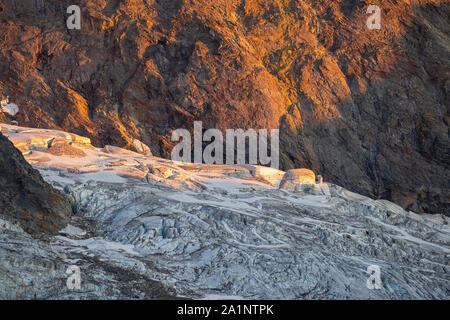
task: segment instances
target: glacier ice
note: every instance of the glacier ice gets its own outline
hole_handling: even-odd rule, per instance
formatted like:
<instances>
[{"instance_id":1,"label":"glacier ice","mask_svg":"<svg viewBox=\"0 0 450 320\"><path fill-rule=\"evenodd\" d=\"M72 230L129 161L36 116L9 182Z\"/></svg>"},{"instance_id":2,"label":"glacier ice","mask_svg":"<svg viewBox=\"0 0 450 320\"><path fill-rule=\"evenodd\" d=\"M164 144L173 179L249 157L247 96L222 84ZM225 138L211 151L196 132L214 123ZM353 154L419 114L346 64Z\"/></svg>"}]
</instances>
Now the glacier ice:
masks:
<instances>
[{"instance_id":1,"label":"glacier ice","mask_svg":"<svg viewBox=\"0 0 450 320\"><path fill-rule=\"evenodd\" d=\"M70 225L58 236L45 240L33 239L19 228L0 222L0 298L68 298L93 299L183 297L206 299L213 297L236 297L254 299L448 299L450 287L450 235L449 218L443 215L415 214L387 201L370 199L329 183L302 185L289 191L279 188L282 172L255 166L211 165L186 164L126 151L96 148L87 143L76 142L71 135L52 130L22 128L0 124L4 133L26 154L25 158L38 169L46 180L65 192L73 201L74 214ZM31 145L43 145L51 138L83 150L85 156L81 158L52 154L50 144L46 150L28 152ZM79 266L83 276L82 289L76 292L67 290L65 269L72 264ZM371 264L381 268L382 289L370 290L365 283L369 276L366 271Z\"/></svg>"}]
</instances>

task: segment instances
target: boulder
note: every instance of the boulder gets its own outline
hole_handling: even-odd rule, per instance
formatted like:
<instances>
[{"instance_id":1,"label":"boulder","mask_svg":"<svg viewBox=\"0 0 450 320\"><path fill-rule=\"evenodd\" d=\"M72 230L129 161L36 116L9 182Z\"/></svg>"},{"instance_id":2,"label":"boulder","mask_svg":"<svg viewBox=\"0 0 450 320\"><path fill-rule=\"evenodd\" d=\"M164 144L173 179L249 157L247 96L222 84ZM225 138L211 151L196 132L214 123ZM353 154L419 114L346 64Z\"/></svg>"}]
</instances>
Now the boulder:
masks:
<instances>
[{"instance_id":1,"label":"boulder","mask_svg":"<svg viewBox=\"0 0 450 320\"><path fill-rule=\"evenodd\" d=\"M303 168L301 169L293 169L286 172L281 181L279 188L290 191L296 191L299 185L314 185L316 178L314 172L308 169Z\"/></svg>"},{"instance_id":2,"label":"boulder","mask_svg":"<svg viewBox=\"0 0 450 320\"><path fill-rule=\"evenodd\" d=\"M139 153L146 155L152 155L150 148L145 144L140 141L141 140L135 139L133 141L133 146L135 150Z\"/></svg>"}]
</instances>

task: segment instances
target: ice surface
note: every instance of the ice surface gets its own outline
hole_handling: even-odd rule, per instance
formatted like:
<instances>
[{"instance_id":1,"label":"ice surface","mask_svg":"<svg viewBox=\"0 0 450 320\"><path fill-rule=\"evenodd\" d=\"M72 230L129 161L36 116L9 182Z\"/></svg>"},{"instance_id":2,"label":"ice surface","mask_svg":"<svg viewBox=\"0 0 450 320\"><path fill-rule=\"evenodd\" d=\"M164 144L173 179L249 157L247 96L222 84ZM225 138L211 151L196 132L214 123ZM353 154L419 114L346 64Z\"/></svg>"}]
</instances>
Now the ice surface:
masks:
<instances>
[{"instance_id":1,"label":"ice surface","mask_svg":"<svg viewBox=\"0 0 450 320\"><path fill-rule=\"evenodd\" d=\"M77 227L70 224L68 224L64 229L60 230L60 233L72 236L82 236L86 235L86 231L82 230L82 229Z\"/></svg>"},{"instance_id":2,"label":"ice surface","mask_svg":"<svg viewBox=\"0 0 450 320\"><path fill-rule=\"evenodd\" d=\"M53 237L50 244L27 237L25 233L7 223L0 238L0 298L15 294L26 297L37 290L41 298L66 298L70 295L64 287L64 268L47 270L45 261L53 261L53 266L64 266L75 261L86 274L85 284L77 297L106 298L129 298L130 287L141 288L143 282L156 281L174 290L176 296L209 299L253 298L272 299L448 299L450 284L450 234L449 219L442 215L415 214L387 201L370 199L329 183L299 186L292 191L278 189L284 172L256 166L210 165L186 164L144 155L114 147L96 148L81 137L54 130L30 129L0 124L8 137L22 150L27 160L40 170L44 178L72 198L75 212L71 224L63 231L64 236ZM368 265L377 265L381 267L382 290L371 290L366 287ZM84 156L74 157L63 152L74 153L78 150L59 148L63 153L51 151L55 145L70 143L71 147L83 151ZM18 278L28 279L46 289L14 284ZM149 291L134 289L136 297L149 297ZM8 277L1 272L11 265L16 266ZM123 279L134 275L135 282L115 279L123 274Z\"/></svg>"}]
</instances>

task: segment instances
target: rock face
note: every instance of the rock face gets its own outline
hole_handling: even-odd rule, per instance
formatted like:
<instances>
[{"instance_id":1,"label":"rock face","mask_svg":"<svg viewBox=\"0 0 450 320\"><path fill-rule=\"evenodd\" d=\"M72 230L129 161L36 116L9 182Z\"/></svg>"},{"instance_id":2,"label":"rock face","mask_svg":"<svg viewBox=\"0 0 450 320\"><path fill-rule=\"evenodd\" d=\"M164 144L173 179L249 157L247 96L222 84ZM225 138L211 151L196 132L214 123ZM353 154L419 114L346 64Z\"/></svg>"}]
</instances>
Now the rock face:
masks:
<instances>
[{"instance_id":1,"label":"rock face","mask_svg":"<svg viewBox=\"0 0 450 320\"><path fill-rule=\"evenodd\" d=\"M66 197L60 192L56 190L43 180L39 172L31 167L25 160L22 155L7 138L0 133L0 219L8 221L20 225L22 229L34 236L41 236L44 234L54 234L66 226L70 218L72 208L70 203Z\"/></svg>"},{"instance_id":2,"label":"rock face","mask_svg":"<svg viewBox=\"0 0 450 320\"><path fill-rule=\"evenodd\" d=\"M117 145L131 149L135 138L148 145L155 155L169 156L173 144L170 140L171 131L178 128L192 129L194 120L202 120L205 128L280 128L280 157L282 170L307 166L328 180L370 197L389 199L412 211L450 214L449 124L450 30L449 23L450 3L440 0L392 1L384 0L376 1L381 10L381 30L369 30L366 24L370 1L348 0L331 1L327 0L216 0L213 4L208 0L123 0L42 0L0 0L0 91L21 107L15 118L21 125L62 129L90 137L95 145ZM66 25L66 8L74 3L82 8L82 30L67 30ZM3 120L12 120L8 114L2 114Z\"/></svg>"}]
</instances>

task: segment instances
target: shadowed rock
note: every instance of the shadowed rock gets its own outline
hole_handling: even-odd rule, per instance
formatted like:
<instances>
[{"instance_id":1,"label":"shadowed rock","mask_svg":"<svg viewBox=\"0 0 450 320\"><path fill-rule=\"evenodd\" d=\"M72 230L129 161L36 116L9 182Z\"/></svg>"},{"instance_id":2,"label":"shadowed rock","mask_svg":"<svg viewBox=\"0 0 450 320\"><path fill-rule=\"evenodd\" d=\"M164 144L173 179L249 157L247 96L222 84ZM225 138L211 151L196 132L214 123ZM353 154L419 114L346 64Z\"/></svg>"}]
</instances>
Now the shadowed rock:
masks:
<instances>
[{"instance_id":1,"label":"shadowed rock","mask_svg":"<svg viewBox=\"0 0 450 320\"><path fill-rule=\"evenodd\" d=\"M39 172L31 167L25 160L22 155L7 138L0 133L0 218L19 224L22 229L34 236L40 237L43 234L55 234L67 225L71 214L71 204L62 193L54 189L47 183L42 178Z\"/></svg>"}]
</instances>

